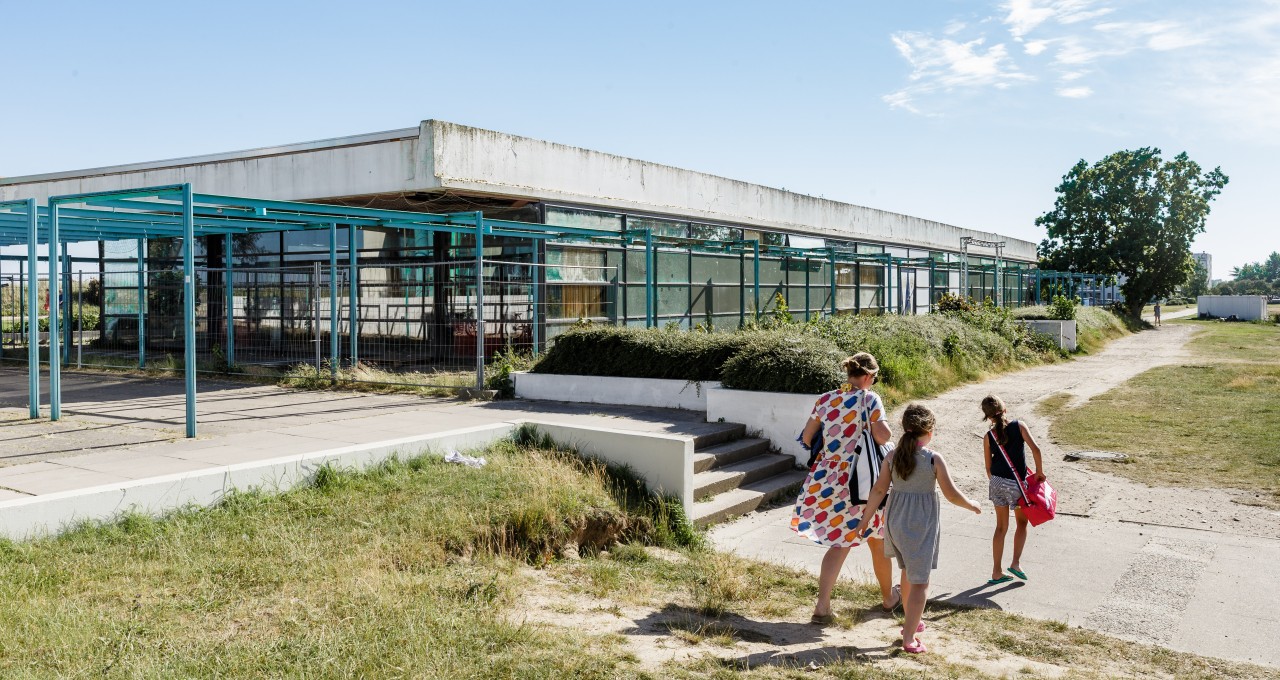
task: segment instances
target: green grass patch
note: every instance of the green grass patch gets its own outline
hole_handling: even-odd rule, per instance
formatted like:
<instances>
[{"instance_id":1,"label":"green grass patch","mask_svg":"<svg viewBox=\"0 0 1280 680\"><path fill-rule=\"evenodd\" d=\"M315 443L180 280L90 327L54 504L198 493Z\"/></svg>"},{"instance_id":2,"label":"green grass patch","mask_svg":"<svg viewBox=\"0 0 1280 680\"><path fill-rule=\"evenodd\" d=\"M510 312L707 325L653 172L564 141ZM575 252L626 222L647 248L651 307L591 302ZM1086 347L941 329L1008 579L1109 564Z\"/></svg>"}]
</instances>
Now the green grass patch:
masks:
<instances>
[{"instance_id":1,"label":"green grass patch","mask_svg":"<svg viewBox=\"0 0 1280 680\"><path fill-rule=\"evenodd\" d=\"M1259 323L1243 323L1180 321L1194 325L1203 330L1190 341L1188 347L1208 359L1217 361L1226 360L1268 363L1280 363L1280 329L1273 324Z\"/></svg>"},{"instance_id":2,"label":"green grass patch","mask_svg":"<svg viewBox=\"0 0 1280 680\"><path fill-rule=\"evenodd\" d=\"M1060 441L1084 448L1118 451L1130 455L1129 464L1091 463L1142 482L1161 485L1232 488L1255 492L1267 505L1280 506L1280 450L1275 445L1275 434L1280 424L1280 327L1269 324L1232 324L1213 322L1189 322L1202 329L1189 345L1199 355L1197 363L1159 367L1146 372L1077 408L1063 413L1052 423L1051 434Z\"/></svg>"},{"instance_id":3,"label":"green grass patch","mask_svg":"<svg viewBox=\"0 0 1280 680\"><path fill-rule=\"evenodd\" d=\"M602 466L565 452L511 444L485 450L489 465L480 469L445 463L436 455L389 463L363 475L323 469L311 487L280 495L236 494L214 509L179 512L161 521L135 515L107 525L81 527L55 539L0 544L0 633L9 641L0 655L0 674L7 678L34 677L614 677L626 658L614 645L603 644L589 630L553 635L501 615L521 590L520 566L547 563L563 546L613 540L654 541L660 517L633 510L649 501L618 494L630 482L613 479Z\"/></svg>"}]
</instances>

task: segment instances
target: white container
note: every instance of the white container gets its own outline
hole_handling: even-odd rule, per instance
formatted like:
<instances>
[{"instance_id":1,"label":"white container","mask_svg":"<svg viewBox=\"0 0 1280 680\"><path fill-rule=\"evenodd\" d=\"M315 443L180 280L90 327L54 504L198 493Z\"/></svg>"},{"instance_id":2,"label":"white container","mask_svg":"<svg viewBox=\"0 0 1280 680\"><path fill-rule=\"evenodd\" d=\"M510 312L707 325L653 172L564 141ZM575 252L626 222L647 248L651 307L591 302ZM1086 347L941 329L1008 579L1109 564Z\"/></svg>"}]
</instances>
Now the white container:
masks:
<instances>
[{"instance_id":1,"label":"white container","mask_svg":"<svg viewBox=\"0 0 1280 680\"><path fill-rule=\"evenodd\" d=\"M1204 295L1197 298L1197 307L1198 315L1208 315L1219 318L1227 318L1234 315L1237 319L1248 321L1267 319L1267 297L1259 295L1236 295L1230 296Z\"/></svg>"}]
</instances>

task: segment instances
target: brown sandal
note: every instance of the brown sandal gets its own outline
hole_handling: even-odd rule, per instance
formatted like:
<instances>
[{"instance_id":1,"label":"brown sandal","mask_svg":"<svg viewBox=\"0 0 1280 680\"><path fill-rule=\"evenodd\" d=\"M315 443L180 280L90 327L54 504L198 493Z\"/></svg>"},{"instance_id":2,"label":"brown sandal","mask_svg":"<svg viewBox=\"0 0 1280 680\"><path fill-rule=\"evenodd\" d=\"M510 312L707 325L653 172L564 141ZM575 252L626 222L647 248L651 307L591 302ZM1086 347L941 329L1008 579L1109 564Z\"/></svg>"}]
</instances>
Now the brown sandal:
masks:
<instances>
[{"instance_id":1,"label":"brown sandal","mask_svg":"<svg viewBox=\"0 0 1280 680\"><path fill-rule=\"evenodd\" d=\"M834 622L835 619L834 614L820 615L814 614L811 618L810 624L821 625L828 625Z\"/></svg>"},{"instance_id":2,"label":"brown sandal","mask_svg":"<svg viewBox=\"0 0 1280 680\"><path fill-rule=\"evenodd\" d=\"M882 604L881 607L882 611L889 614L893 613L896 609L902 605L902 599L900 586L892 586L891 591L897 595L897 601L891 606L887 607Z\"/></svg>"}]
</instances>

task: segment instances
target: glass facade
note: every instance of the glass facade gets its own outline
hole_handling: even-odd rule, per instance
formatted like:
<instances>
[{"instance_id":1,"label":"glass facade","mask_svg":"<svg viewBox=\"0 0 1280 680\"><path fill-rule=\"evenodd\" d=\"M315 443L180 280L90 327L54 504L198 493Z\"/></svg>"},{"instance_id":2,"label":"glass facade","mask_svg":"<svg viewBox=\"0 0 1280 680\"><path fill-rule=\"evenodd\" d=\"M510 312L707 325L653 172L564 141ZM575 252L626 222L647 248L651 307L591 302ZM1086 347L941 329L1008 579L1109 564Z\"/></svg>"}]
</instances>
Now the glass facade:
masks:
<instances>
[{"instance_id":1,"label":"glass facade","mask_svg":"<svg viewBox=\"0 0 1280 680\"><path fill-rule=\"evenodd\" d=\"M540 205L545 224L605 233L591 237L566 234L549 239L485 236L483 272L476 271L475 235L471 233L369 227L356 232L357 267L351 269L347 227L337 229L339 307L347 332L380 340L365 358L385 362L431 362L437 357L413 344L451 345L453 354L476 356L476 300L483 291L486 353L509 344L519 348L546 341L578 322L730 329L785 302L793 318L804 320L831 314L924 314L945 292L960 293L963 286L957 253L768 231L746 225L718 224L568 206ZM328 299L329 232L314 230L205 237L198 242L198 316L213 345L225 341L227 330L225 247L232 247L232 320L237 344L271 346L294 334L303 352L318 340L317 299ZM145 332L152 346L166 341L180 318L180 245L173 239L157 239L148 243L146 260L148 292L143 302L137 293L136 249L126 254L128 242L113 245L114 260L104 281L104 335L126 344L137 338L139 304L147 308ZM998 286L1007 306L1026 302L1034 285L1016 265L1003 264L998 281L994 260L971 256L966 294L977 299L994 298ZM658 240L647 254L642 234L647 230ZM763 252L757 261L745 241L756 241ZM349 309L348 295L357 290L356 309ZM828 248L838 252L834 265Z\"/></svg>"}]
</instances>

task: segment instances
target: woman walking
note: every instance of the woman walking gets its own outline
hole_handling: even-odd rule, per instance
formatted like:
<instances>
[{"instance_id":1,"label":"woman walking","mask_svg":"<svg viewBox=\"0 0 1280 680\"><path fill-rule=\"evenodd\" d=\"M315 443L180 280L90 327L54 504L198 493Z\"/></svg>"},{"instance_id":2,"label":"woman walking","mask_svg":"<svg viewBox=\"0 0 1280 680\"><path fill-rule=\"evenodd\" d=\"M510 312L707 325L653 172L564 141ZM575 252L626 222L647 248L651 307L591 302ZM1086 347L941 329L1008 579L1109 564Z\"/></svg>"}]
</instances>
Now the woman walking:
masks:
<instances>
[{"instance_id":1,"label":"woman walking","mask_svg":"<svg viewBox=\"0 0 1280 680\"><path fill-rule=\"evenodd\" d=\"M885 551L896 559L903 572L901 588L904 605L903 650L909 653L922 653L928 650L916 636L926 629L921 619L925 608L931 571L937 567L940 544L940 520L939 503L935 489L940 489L947 501L981 515L981 508L955 487L942 456L924 447L930 442L935 423L935 415L923 405L911 404L905 410L902 421L903 435L897 446L884 463L884 469L868 499L867 506L872 508L892 489L886 520ZM870 512L865 510L858 529L872 521Z\"/></svg>"},{"instance_id":2,"label":"woman walking","mask_svg":"<svg viewBox=\"0 0 1280 680\"><path fill-rule=\"evenodd\" d=\"M874 508L873 520L861 534L852 531L863 512L865 500L880 470L878 456L869 443L883 445L891 440L892 432L885 421L881 398L870 389L879 370L877 360L866 352L853 355L841 362L849 380L838 389L821 395L816 402L800 438L808 448L816 437L823 436L821 455L812 467L798 498L791 526L798 534L828 547L821 566L818 597L812 617L812 623L827 624L834 620L830 599L837 578L850 549L866 540L872 552L873 568L881 589L883 610L890 612L902 603L901 593L892 584L892 564L883 552L883 512Z\"/></svg>"},{"instance_id":3,"label":"woman walking","mask_svg":"<svg viewBox=\"0 0 1280 680\"><path fill-rule=\"evenodd\" d=\"M1018 480L1026 480L1027 474L1024 448L1030 448L1034 457L1037 480L1043 482L1045 478L1040 449L1025 424L1017 420L1008 421L1005 404L998 396L989 395L980 402L985 419L989 421L990 429L983 438L984 459L989 483L989 498L995 506L996 527L993 537L993 570L988 585L997 585L1011 581L1012 577L1003 573L1001 565L1009 522L1009 508L1014 508L1016 525L1012 560L1008 572L1022 581L1028 579L1020 563L1028 532L1028 522L1017 502L1021 496Z\"/></svg>"}]
</instances>

